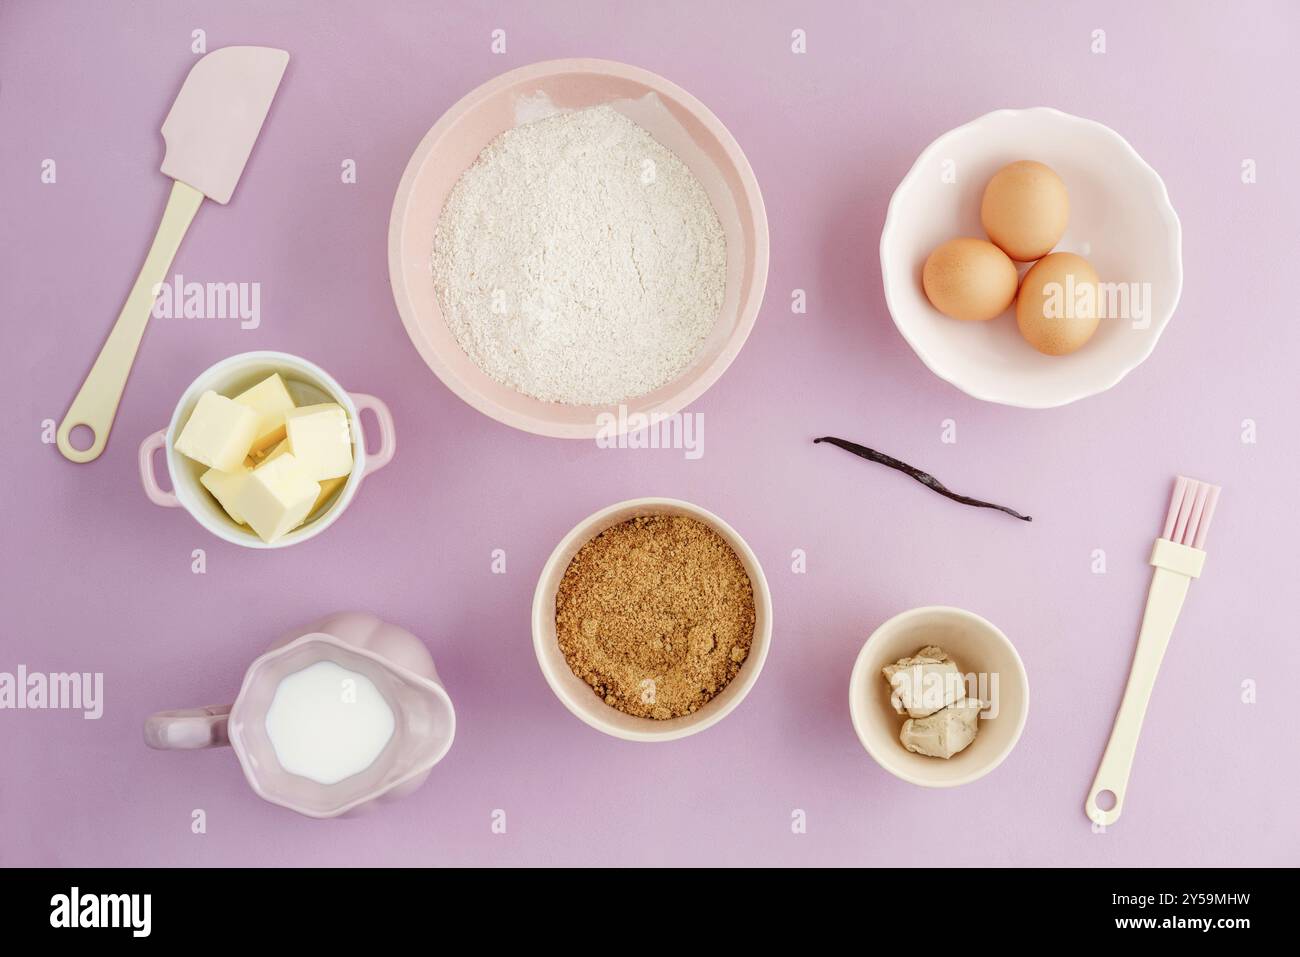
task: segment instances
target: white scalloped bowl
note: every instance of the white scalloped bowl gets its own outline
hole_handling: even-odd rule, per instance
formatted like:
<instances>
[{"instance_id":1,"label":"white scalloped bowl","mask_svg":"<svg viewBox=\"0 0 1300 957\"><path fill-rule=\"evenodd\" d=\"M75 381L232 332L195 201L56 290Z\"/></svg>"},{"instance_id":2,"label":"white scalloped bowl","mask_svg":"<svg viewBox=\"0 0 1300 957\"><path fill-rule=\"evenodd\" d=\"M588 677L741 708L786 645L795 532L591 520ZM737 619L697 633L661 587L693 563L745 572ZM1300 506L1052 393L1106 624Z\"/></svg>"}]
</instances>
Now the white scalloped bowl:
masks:
<instances>
[{"instance_id":1,"label":"white scalloped bowl","mask_svg":"<svg viewBox=\"0 0 1300 957\"><path fill-rule=\"evenodd\" d=\"M893 194L882 233L880 251L885 299L899 332L933 373L977 399L1019 407L1044 408L1062 405L1109 390L1150 355L1176 308L1182 288L1181 228L1162 179L1120 135L1102 124L1048 108L995 111L941 135L924 150ZM939 244L958 235L986 238L978 213L985 183L1002 165L1022 158L1049 164L1063 178L1070 195L1070 223L1056 250L1079 253L1094 265L1103 283L1150 283L1150 309L1145 323L1116 317L1103 320L1094 338L1072 356L1052 357L1039 354L1020 337L1012 310L989 322L960 322L938 313L925 297L920 276L926 256Z\"/></svg>"}]
</instances>

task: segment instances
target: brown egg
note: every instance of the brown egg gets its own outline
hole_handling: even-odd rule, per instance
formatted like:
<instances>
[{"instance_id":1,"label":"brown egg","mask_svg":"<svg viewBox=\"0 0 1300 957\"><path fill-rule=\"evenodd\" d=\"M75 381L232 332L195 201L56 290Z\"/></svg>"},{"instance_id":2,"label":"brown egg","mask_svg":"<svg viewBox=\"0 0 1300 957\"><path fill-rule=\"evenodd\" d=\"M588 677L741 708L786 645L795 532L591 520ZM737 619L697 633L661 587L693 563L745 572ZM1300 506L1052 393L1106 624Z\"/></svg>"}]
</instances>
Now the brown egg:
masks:
<instances>
[{"instance_id":1,"label":"brown egg","mask_svg":"<svg viewBox=\"0 0 1300 957\"><path fill-rule=\"evenodd\" d=\"M1006 165L994 175L985 188L981 205L981 222L991 240L1013 259L1022 262L1034 261L1049 253L1060 240L1067 226L1069 215L1069 197L1063 181L1050 167L1035 161L1019 161Z\"/></svg>"},{"instance_id":2,"label":"brown egg","mask_svg":"<svg viewBox=\"0 0 1300 957\"><path fill-rule=\"evenodd\" d=\"M1024 276L1016 302L1016 320L1021 334L1036 350L1048 355L1059 356L1071 353L1083 346L1094 334L1100 322L1098 275L1091 265L1081 257L1071 253L1054 253L1038 261Z\"/></svg>"},{"instance_id":3,"label":"brown egg","mask_svg":"<svg viewBox=\"0 0 1300 957\"><path fill-rule=\"evenodd\" d=\"M963 321L984 321L998 316L1010 306L1015 296L1017 280L1016 267L1002 250L983 239L958 238L947 241L934 250L926 260L923 271L923 286L928 299L943 314Z\"/></svg>"}]
</instances>

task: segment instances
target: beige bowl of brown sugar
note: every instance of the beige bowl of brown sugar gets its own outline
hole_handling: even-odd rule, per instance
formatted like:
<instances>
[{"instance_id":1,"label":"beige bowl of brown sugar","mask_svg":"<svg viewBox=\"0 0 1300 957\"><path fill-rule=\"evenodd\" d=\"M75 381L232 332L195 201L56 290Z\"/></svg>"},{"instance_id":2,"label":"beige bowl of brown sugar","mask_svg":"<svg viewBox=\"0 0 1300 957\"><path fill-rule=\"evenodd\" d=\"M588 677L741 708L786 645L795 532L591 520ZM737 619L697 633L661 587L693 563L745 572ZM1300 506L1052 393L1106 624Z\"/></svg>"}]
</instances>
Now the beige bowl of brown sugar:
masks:
<instances>
[{"instance_id":1,"label":"beige bowl of brown sugar","mask_svg":"<svg viewBox=\"0 0 1300 957\"><path fill-rule=\"evenodd\" d=\"M757 681L769 650L772 628L771 595L758 559L743 538L721 518L688 502L664 498L644 498L621 502L598 511L575 526L556 547L541 572L533 603L532 630L535 650L544 678L566 708L589 726L615 737L637 741L667 741L689 736L710 727L737 707ZM730 549L748 581L747 593L752 593L752 634L747 643L733 640L724 621L718 635L706 637L707 627L695 627L688 632L691 644L703 640L724 662L743 655L734 674L689 713L660 718L637 715L608 703L592 685L576 674L563 649L557 623L557 604L566 575L579 552L608 530L618 535L627 522L654 517L684 517L705 526ZM707 536L714 547L706 554L721 559L718 543L711 534ZM654 686L646 684L642 700L653 700ZM591 625L589 638L596 639L598 625ZM569 601L572 578L565 588L565 600ZM691 523L676 523L688 534ZM712 582L701 581L702 590L712 588ZM731 574L731 570L723 566L718 574ZM646 641L656 641L654 634L647 634Z\"/></svg>"}]
</instances>

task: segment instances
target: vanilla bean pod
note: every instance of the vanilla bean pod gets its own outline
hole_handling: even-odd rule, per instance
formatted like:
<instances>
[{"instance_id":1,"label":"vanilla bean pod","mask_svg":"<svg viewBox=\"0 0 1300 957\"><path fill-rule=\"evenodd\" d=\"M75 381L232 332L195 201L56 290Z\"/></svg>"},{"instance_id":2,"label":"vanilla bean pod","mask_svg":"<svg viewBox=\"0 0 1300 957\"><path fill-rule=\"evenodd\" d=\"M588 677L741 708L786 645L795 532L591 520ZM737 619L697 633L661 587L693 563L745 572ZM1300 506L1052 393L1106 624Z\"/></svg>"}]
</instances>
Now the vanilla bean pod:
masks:
<instances>
[{"instance_id":1,"label":"vanilla bean pod","mask_svg":"<svg viewBox=\"0 0 1300 957\"><path fill-rule=\"evenodd\" d=\"M946 487L933 476L893 457L856 443L834 437L826 436L814 440L814 444L825 442L836 446L865 459L900 471L939 494L954 501L973 507L995 509L1027 522L1032 521L1031 517L1019 513L1010 508L955 493Z\"/></svg>"}]
</instances>

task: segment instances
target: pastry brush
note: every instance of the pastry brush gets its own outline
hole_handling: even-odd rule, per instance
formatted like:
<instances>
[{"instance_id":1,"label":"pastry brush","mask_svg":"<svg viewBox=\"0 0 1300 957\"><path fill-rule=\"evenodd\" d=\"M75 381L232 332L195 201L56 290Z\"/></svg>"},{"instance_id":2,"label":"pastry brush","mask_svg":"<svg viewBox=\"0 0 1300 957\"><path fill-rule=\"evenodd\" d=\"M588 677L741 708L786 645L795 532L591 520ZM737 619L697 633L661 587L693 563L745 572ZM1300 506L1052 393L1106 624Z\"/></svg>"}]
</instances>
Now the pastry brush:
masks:
<instances>
[{"instance_id":1,"label":"pastry brush","mask_svg":"<svg viewBox=\"0 0 1300 957\"><path fill-rule=\"evenodd\" d=\"M1220 487L1179 476L1176 480L1163 532L1154 545L1150 560L1154 570L1129 678L1107 747L1085 803L1086 814L1097 824L1110 825L1119 818L1143 720L1159 669L1191 581L1200 576L1205 560L1204 542L1219 498ZM1098 796L1108 791L1114 795L1114 804L1109 810L1099 807Z\"/></svg>"}]
</instances>

